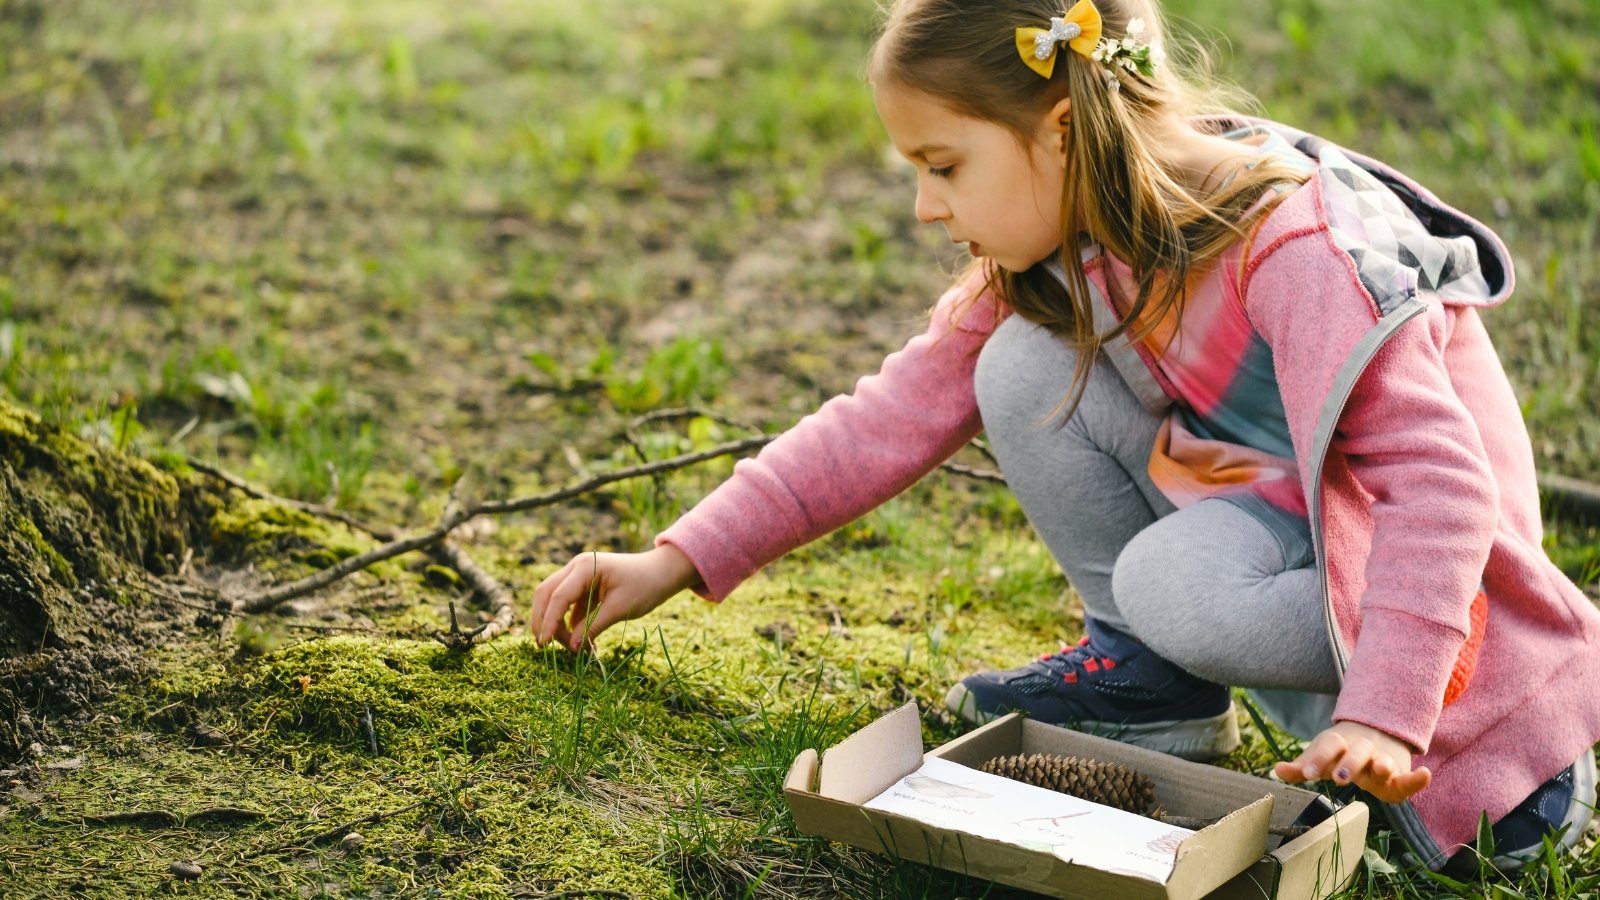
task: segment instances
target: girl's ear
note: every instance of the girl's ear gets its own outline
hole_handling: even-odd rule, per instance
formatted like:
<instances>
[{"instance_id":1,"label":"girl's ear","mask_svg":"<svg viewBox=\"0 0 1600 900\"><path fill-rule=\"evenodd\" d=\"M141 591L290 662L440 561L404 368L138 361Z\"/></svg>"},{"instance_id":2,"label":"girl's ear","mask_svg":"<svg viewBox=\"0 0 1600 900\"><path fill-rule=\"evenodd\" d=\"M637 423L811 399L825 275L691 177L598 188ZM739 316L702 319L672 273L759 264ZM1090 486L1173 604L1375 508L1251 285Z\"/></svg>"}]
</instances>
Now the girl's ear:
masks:
<instances>
[{"instance_id":1,"label":"girl's ear","mask_svg":"<svg viewBox=\"0 0 1600 900\"><path fill-rule=\"evenodd\" d=\"M1054 136L1059 151L1064 158L1067 150L1067 139L1070 132L1071 106L1071 97L1063 97L1046 115L1042 126L1047 133Z\"/></svg>"}]
</instances>

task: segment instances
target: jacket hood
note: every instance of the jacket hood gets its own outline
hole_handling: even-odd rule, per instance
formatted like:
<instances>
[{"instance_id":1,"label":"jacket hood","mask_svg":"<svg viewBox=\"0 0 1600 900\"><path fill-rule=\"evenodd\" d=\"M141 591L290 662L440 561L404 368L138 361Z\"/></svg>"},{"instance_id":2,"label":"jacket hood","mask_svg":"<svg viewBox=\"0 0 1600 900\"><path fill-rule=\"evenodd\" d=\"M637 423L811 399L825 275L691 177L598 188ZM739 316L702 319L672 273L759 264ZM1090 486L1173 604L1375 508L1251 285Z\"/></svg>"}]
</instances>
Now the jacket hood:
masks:
<instances>
[{"instance_id":1,"label":"jacket hood","mask_svg":"<svg viewBox=\"0 0 1600 900\"><path fill-rule=\"evenodd\" d=\"M1416 182L1383 163L1338 146L1315 135L1276 122L1246 118L1247 123L1274 133L1313 161L1332 238L1352 258L1363 284L1385 314L1418 291L1435 294L1446 303L1480 307L1493 306L1507 299L1515 283L1510 255L1501 240L1487 226L1446 204Z\"/></svg>"}]
</instances>

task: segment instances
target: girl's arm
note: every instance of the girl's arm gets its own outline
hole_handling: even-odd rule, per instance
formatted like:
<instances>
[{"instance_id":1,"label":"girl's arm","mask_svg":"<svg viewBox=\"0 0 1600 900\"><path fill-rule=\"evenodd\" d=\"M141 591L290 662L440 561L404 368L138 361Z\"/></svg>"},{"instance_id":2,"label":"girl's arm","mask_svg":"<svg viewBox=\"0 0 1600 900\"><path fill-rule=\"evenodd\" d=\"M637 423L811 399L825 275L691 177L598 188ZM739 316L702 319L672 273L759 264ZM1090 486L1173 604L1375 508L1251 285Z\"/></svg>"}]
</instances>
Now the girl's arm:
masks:
<instances>
[{"instance_id":1,"label":"girl's arm","mask_svg":"<svg viewBox=\"0 0 1600 900\"><path fill-rule=\"evenodd\" d=\"M972 385L978 351L998 322L996 303L978 276L948 291L935 307L928 330L885 359L879 373L859 380L853 393L835 397L764 448L756 458L738 462L731 477L656 539L657 546L673 546L691 560L701 580L694 590L708 599L720 600L764 564L855 519L900 492L957 451L982 429Z\"/></svg>"},{"instance_id":2,"label":"girl's arm","mask_svg":"<svg viewBox=\"0 0 1600 900\"><path fill-rule=\"evenodd\" d=\"M981 429L972 382L977 353L1002 314L977 279L949 291L935 307L929 329L886 359L879 374L860 380L853 394L837 396L764 448L756 458L738 463L731 478L657 538L655 549L639 554L584 553L574 558L535 588L529 629L540 644L556 640L576 651L613 623L645 615L686 587L717 601L765 563L844 524L900 492L958 450Z\"/></svg>"},{"instance_id":3,"label":"girl's arm","mask_svg":"<svg viewBox=\"0 0 1600 900\"><path fill-rule=\"evenodd\" d=\"M1327 522L1327 528L1356 528L1371 540L1362 578L1358 628L1334 715L1337 724L1369 728L1393 740L1384 753L1399 776L1410 771L1410 759L1394 756L1426 752L1442 708L1445 689L1470 631L1470 608L1487 562L1499 513L1494 477L1476 424L1458 395L1445 359L1457 312L1432 300L1426 312L1400 327L1356 383L1333 436L1327 466L1330 477L1349 476L1370 496L1370 521ZM1247 277L1246 312L1272 348L1290 422L1314 422L1345 348L1374 325L1375 310L1346 255L1319 229L1282 241L1253 262ZM1296 764L1315 765L1329 778L1339 769L1335 737L1326 731ZM1392 779L1379 777L1368 766L1364 775L1387 792ZM1373 791L1358 771L1356 782ZM1302 430L1296 444L1310 437Z\"/></svg>"}]
</instances>

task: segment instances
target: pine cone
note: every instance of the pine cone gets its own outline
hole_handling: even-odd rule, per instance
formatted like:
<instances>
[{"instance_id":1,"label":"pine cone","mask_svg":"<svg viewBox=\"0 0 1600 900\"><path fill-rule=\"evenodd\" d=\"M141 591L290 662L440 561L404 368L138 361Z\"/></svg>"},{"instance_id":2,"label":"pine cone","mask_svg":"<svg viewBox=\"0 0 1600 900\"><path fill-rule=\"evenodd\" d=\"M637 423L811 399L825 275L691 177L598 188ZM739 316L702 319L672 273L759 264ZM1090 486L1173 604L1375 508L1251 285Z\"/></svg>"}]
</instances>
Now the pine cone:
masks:
<instances>
[{"instance_id":1,"label":"pine cone","mask_svg":"<svg viewBox=\"0 0 1600 900\"><path fill-rule=\"evenodd\" d=\"M993 758L982 765L982 771L1068 794L1076 797L1138 814L1148 814L1154 801L1154 783L1150 778L1120 764L1082 759L1071 756L1034 754Z\"/></svg>"}]
</instances>

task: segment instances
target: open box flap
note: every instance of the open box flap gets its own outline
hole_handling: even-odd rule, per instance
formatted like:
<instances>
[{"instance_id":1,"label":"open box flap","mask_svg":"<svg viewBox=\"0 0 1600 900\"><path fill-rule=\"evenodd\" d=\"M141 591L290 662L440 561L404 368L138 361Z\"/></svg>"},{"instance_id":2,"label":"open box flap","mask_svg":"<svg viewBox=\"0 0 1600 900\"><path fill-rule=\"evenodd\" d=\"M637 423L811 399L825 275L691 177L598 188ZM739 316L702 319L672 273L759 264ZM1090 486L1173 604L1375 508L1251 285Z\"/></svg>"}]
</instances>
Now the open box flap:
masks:
<instances>
[{"instance_id":1,"label":"open box flap","mask_svg":"<svg viewBox=\"0 0 1600 900\"><path fill-rule=\"evenodd\" d=\"M824 797L854 804L861 804L873 798L922 765L923 757L920 719L917 705L910 702L856 732L825 752L822 757L817 792Z\"/></svg>"},{"instance_id":2,"label":"open box flap","mask_svg":"<svg viewBox=\"0 0 1600 900\"><path fill-rule=\"evenodd\" d=\"M1330 818L1315 826L1303 836L1273 851L1271 855L1281 866L1276 895L1281 900L1305 900L1322 897L1343 886L1352 878L1362 859L1369 820L1369 808L1361 802L1353 802L1341 808Z\"/></svg>"},{"instance_id":3,"label":"open box flap","mask_svg":"<svg viewBox=\"0 0 1600 900\"><path fill-rule=\"evenodd\" d=\"M1267 830L1274 803L1272 795L1265 795L1189 837L1179 846L1173 871L1167 882L1167 896L1176 900L1202 897L1227 882L1262 856L1265 851Z\"/></svg>"},{"instance_id":4,"label":"open box flap","mask_svg":"<svg viewBox=\"0 0 1600 900\"><path fill-rule=\"evenodd\" d=\"M1348 886L1361 863L1370 813L1366 805L1358 801L1341 807L1327 819L1263 857L1248 869L1207 896L1206 900L1320 900Z\"/></svg>"}]
</instances>

